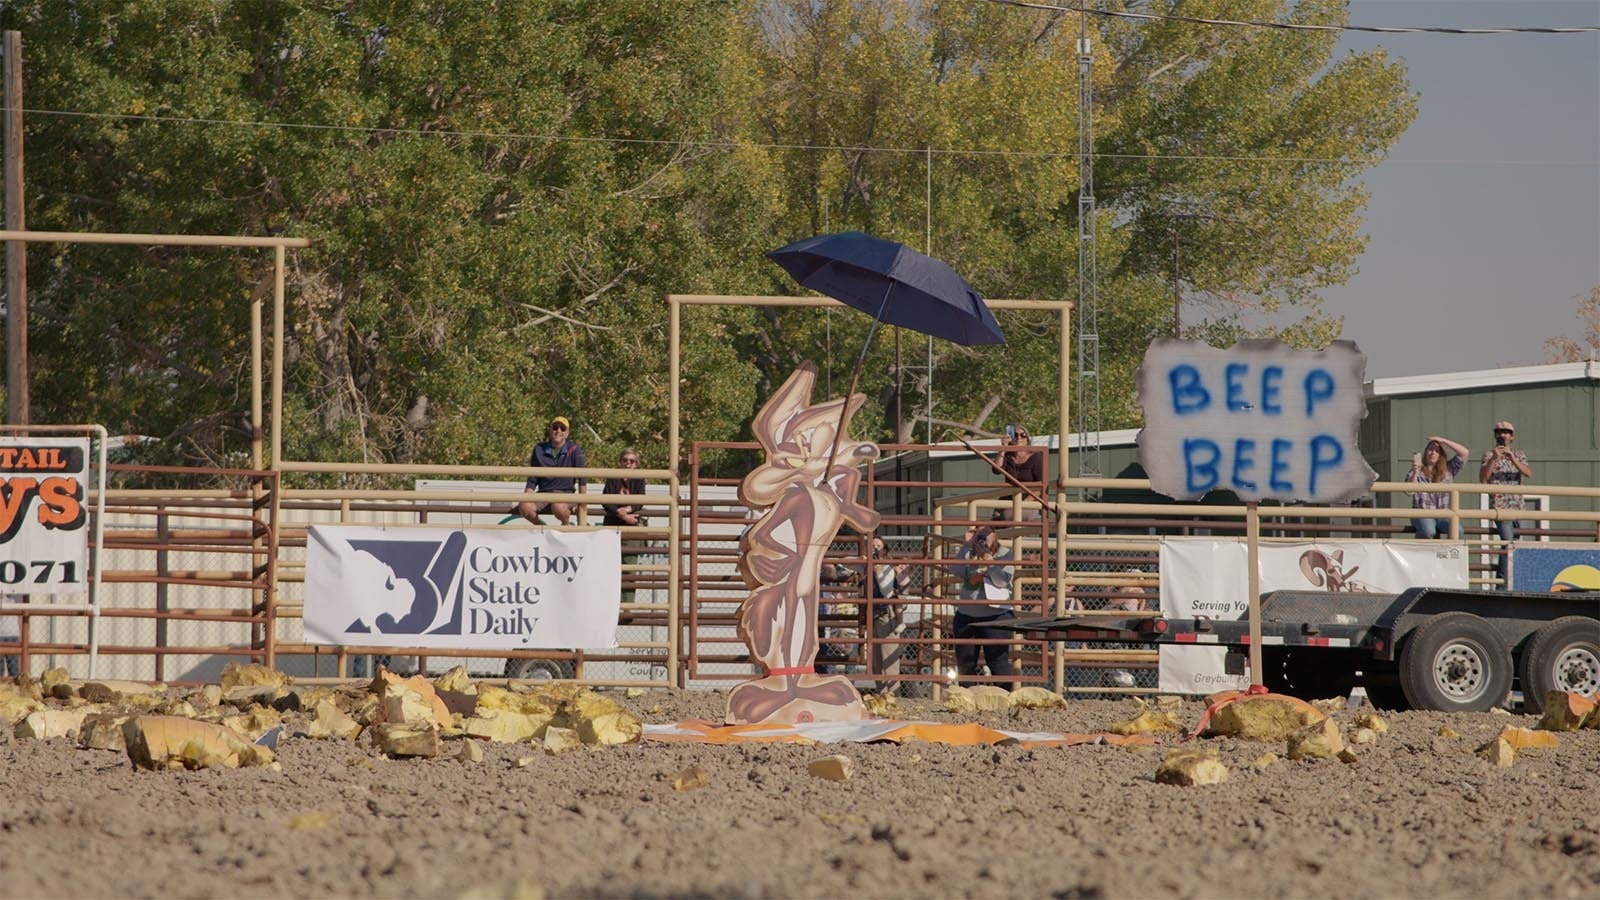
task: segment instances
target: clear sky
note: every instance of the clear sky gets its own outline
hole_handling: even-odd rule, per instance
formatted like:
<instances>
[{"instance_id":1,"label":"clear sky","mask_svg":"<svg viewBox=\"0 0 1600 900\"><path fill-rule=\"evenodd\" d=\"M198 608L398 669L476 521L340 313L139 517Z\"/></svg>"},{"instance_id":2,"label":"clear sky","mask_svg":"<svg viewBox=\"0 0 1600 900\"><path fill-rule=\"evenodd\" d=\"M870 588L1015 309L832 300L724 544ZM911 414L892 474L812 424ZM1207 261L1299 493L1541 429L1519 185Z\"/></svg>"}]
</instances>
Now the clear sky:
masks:
<instances>
[{"instance_id":1,"label":"clear sky","mask_svg":"<svg viewBox=\"0 0 1600 900\"><path fill-rule=\"evenodd\" d=\"M1384 162L1363 176L1371 196L1365 219L1368 248L1358 262L1359 275L1324 294L1328 314L1344 316L1343 338L1354 340L1368 356L1368 377L1418 375L1545 362L1544 340L1562 333L1582 343L1575 299L1600 285L1600 35L1384 35L1347 32L1340 46L1357 50L1380 46L1406 62L1412 90L1420 95L1418 117ZM1351 0L1351 24L1385 26L1600 26L1600 0ZM1427 336L1414 330L1431 326L1438 330Z\"/></svg>"}]
</instances>

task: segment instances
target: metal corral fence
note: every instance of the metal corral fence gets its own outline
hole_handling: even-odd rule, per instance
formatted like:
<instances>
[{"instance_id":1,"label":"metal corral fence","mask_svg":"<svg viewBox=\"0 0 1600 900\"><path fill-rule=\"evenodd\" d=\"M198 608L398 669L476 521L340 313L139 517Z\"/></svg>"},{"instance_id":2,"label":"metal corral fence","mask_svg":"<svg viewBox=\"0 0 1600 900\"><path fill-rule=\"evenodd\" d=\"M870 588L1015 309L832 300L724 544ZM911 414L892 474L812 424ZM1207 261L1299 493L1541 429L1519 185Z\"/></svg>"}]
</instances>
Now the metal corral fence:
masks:
<instances>
[{"instance_id":1,"label":"metal corral fence","mask_svg":"<svg viewBox=\"0 0 1600 900\"><path fill-rule=\"evenodd\" d=\"M279 471L108 466L114 481L166 485L107 489L101 594L88 610L79 598L43 596L2 616L18 623L19 638L0 637L0 653L18 653L32 675L61 664L81 678L95 659L95 676L174 682L212 681L229 660L257 660L312 681L364 673L365 657L383 655L396 668L438 671L460 662L476 675L569 678L597 685L728 686L755 673L734 621L746 589L736 569L739 535L756 520L736 499L737 480L700 476L699 449L754 449L754 444L701 444L691 454L688 480L681 484L671 471L285 463ZM302 634L307 529L322 523L529 528L526 523L501 524L529 474L643 478L649 525L624 528L623 606L617 647L606 651L448 651L308 644ZM1000 480L954 483L885 479L872 471L863 483L865 505L914 492L932 498L919 516L886 509L879 529L894 561L911 565L911 586L892 601L873 599L867 587L868 535L842 534L830 549L822 619L823 667L853 675L861 686L920 695L950 682L956 644L950 622L961 602L953 574L954 552L970 526L992 525L1015 556L1017 614L1125 617L1129 606L1159 609L1159 545L1170 534L1244 540L1251 511L1240 505L1120 503L1068 498L1084 491L1116 494L1149 488L1143 479L1073 479L1070 495L1047 473L1035 489L1053 502L1059 517ZM1578 498L1592 509L1515 512L1472 508L1491 487L1463 483L1427 487L1451 495L1451 508L1434 511L1471 550L1471 582L1485 589L1496 587L1497 519L1520 518L1519 541L1594 543L1600 538L1600 488L1538 486L1543 496ZM1033 683L1076 694L1150 692L1155 686L1155 650L1136 646L1057 647L1009 640L1019 673L1009 678L979 674L972 681ZM1406 540L1409 508L1262 506L1257 509L1262 540ZM596 527L604 502L641 503L638 495L542 494L541 499L578 503L577 529ZM379 490L338 486L343 480L413 480L411 489ZM327 482L325 487L282 487L284 477ZM886 454L930 450L910 444L881 446ZM1405 492L1405 483L1379 482L1377 494Z\"/></svg>"}]
</instances>

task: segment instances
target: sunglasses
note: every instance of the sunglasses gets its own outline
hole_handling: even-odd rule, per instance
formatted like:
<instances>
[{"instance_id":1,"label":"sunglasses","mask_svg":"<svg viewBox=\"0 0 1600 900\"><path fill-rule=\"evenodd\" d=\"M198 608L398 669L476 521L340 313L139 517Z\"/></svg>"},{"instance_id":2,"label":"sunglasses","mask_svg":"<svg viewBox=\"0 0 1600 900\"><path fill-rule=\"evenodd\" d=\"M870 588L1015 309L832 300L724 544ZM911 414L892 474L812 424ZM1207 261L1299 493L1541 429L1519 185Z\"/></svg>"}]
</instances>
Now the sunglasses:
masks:
<instances>
[{"instance_id":1,"label":"sunglasses","mask_svg":"<svg viewBox=\"0 0 1600 900\"><path fill-rule=\"evenodd\" d=\"M642 462L638 458L630 457L626 457L621 460L622 465L638 465Z\"/></svg>"},{"instance_id":2,"label":"sunglasses","mask_svg":"<svg viewBox=\"0 0 1600 900\"><path fill-rule=\"evenodd\" d=\"M1497 435L1503 434L1508 435L1514 434L1514 432L1509 430L1501 429L1496 429L1493 433Z\"/></svg>"},{"instance_id":3,"label":"sunglasses","mask_svg":"<svg viewBox=\"0 0 1600 900\"><path fill-rule=\"evenodd\" d=\"M569 427L557 424L553 424L549 427L551 431L567 431Z\"/></svg>"}]
</instances>

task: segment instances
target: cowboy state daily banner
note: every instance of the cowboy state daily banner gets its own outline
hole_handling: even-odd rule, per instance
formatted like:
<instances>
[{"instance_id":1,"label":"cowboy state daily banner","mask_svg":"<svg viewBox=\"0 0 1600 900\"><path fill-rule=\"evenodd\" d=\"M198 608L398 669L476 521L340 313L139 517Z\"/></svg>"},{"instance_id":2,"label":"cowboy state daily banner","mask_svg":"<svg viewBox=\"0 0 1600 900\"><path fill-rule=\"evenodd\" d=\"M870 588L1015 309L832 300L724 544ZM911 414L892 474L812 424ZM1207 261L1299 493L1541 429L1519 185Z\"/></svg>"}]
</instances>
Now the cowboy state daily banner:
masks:
<instances>
[{"instance_id":1,"label":"cowboy state daily banner","mask_svg":"<svg viewBox=\"0 0 1600 900\"><path fill-rule=\"evenodd\" d=\"M88 549L87 480L90 440L75 438L0 437L0 592L16 594L55 593L86 593Z\"/></svg>"},{"instance_id":2,"label":"cowboy state daily banner","mask_svg":"<svg viewBox=\"0 0 1600 900\"><path fill-rule=\"evenodd\" d=\"M1340 593L1397 593L1414 586L1465 588L1468 584L1467 553L1459 542L1419 541L1385 541L1262 543L1259 548L1261 592L1277 590L1319 590ZM1176 538L1163 540L1160 548L1161 612L1171 618L1209 617L1222 620L1244 619L1248 611L1247 545L1239 541ZM1248 677L1224 674L1225 647L1160 646L1159 690L1176 693L1204 693L1248 685Z\"/></svg>"},{"instance_id":3,"label":"cowboy state daily banner","mask_svg":"<svg viewBox=\"0 0 1600 900\"><path fill-rule=\"evenodd\" d=\"M355 526L318 526L310 529L305 586L305 633L310 643L461 649L615 648L620 604L620 538L616 531L573 532Z\"/></svg>"}]
</instances>

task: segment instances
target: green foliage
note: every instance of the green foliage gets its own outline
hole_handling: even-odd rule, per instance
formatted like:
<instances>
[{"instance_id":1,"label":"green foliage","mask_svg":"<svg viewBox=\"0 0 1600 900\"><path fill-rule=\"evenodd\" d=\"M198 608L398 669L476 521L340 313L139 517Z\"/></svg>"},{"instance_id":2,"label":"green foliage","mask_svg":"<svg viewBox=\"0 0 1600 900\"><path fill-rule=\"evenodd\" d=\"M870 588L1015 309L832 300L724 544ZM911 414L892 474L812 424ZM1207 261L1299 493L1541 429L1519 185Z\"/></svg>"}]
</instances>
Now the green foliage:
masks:
<instances>
[{"instance_id":1,"label":"green foliage","mask_svg":"<svg viewBox=\"0 0 1600 900\"><path fill-rule=\"evenodd\" d=\"M35 0L0 6L0 26L23 31L27 107L27 115L28 225L39 230L306 235L314 248L290 252L285 456L301 460L520 463L550 415L566 414L597 465L633 444L656 466L667 458L667 293L794 293L794 285L762 253L800 236L856 228L903 241L948 260L986 296L1076 299L1077 18L981 3L814 0L528 0L498 3L439 0L169 0L160 3ZM1318 309L1317 291L1353 273L1364 196L1351 179L1385 152L1415 115L1402 68L1378 52L1333 59L1333 36L1094 20L1104 425L1133 425L1132 375L1150 338L1170 333L1175 242L1188 309L1207 313L1190 333L1220 340L1263 333L1265 312L1289 341L1318 347L1339 331ZM161 436L163 457L234 466L248 461L250 303L271 297L271 251L36 245L29 257L34 420L101 421L113 432ZM860 313L692 308L683 314L685 440L738 440L761 401L802 359L816 360L841 392L869 325ZM934 342L933 419L936 437L1022 420L1039 434L1056 428L1057 323L1053 315L1001 313L1010 345L981 351ZM871 406L855 420L883 440L921 412L928 383L924 338L902 334L901 415L895 416L896 336L885 330L870 349L861 380ZM1338 2L1193 2L1184 13L1342 22Z\"/></svg>"}]
</instances>

